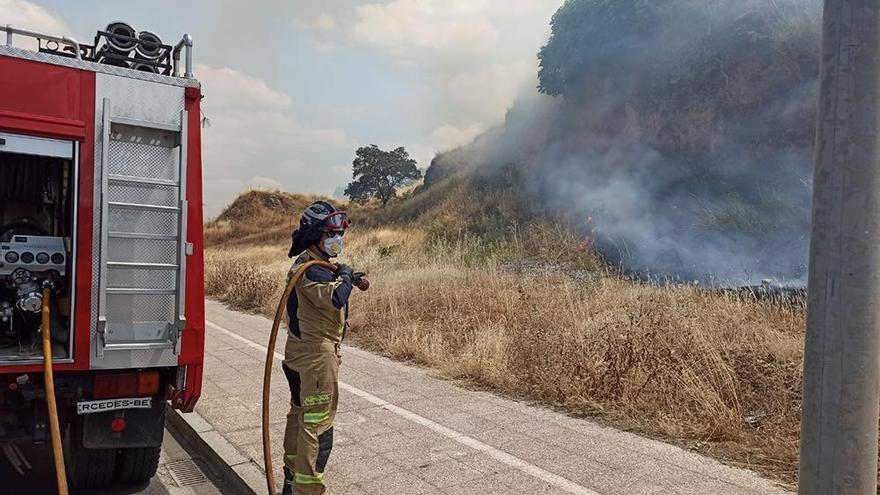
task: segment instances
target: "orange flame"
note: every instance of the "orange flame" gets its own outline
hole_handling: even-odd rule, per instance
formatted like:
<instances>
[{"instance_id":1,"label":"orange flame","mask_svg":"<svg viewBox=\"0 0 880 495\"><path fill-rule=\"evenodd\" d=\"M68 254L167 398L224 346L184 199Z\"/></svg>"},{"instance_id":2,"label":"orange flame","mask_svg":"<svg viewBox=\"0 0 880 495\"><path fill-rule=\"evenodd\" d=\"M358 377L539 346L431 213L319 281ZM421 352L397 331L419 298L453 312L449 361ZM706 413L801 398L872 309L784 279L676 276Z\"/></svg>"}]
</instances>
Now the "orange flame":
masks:
<instances>
[{"instance_id":1,"label":"orange flame","mask_svg":"<svg viewBox=\"0 0 880 495\"><path fill-rule=\"evenodd\" d=\"M598 228L596 225L592 216L588 216L585 223L587 233L584 238L579 245L579 250L584 251L591 251L595 246L597 236Z\"/></svg>"}]
</instances>

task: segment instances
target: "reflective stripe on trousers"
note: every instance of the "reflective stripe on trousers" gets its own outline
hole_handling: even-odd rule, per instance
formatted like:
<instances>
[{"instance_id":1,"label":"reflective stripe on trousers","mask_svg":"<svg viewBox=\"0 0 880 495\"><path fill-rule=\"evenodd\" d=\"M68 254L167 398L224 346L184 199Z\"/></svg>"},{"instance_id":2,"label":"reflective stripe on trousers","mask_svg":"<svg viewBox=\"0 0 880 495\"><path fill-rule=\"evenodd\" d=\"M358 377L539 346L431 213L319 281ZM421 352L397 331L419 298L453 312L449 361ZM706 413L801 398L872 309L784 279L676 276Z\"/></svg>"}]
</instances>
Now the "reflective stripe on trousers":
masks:
<instances>
[{"instance_id":1,"label":"reflective stripe on trousers","mask_svg":"<svg viewBox=\"0 0 880 495\"><path fill-rule=\"evenodd\" d=\"M294 473L294 482L293 493L297 495L323 495L326 491L324 484L324 471L333 447L333 424L338 404L338 374L339 358L335 352L320 352L318 353L304 353L285 360L282 366L289 383L291 392L291 408L288 414L284 443L285 453L285 466Z\"/></svg>"}]
</instances>

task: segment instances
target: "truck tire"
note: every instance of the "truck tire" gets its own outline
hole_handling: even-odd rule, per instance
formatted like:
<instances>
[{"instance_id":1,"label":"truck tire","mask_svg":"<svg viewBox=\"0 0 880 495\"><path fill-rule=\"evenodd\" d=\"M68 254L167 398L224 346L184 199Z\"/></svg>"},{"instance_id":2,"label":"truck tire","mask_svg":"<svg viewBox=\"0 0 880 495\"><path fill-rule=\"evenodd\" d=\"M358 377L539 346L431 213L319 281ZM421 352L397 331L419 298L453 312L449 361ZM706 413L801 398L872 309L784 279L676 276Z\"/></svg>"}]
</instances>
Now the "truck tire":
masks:
<instances>
[{"instance_id":1,"label":"truck tire","mask_svg":"<svg viewBox=\"0 0 880 495\"><path fill-rule=\"evenodd\" d=\"M113 482L116 466L117 449L87 449L83 447L79 430L79 419L75 419L69 427L65 445L65 461L67 474L71 487L78 489L93 489L105 487Z\"/></svg>"},{"instance_id":2,"label":"truck tire","mask_svg":"<svg viewBox=\"0 0 880 495\"><path fill-rule=\"evenodd\" d=\"M164 406L156 410L155 422L151 420L151 424L155 424L158 429L158 446L152 447L120 447L116 463L117 467L116 480L121 483L139 483L148 481L155 475L158 467L162 440L164 436L165 410Z\"/></svg>"},{"instance_id":3,"label":"truck tire","mask_svg":"<svg viewBox=\"0 0 880 495\"><path fill-rule=\"evenodd\" d=\"M139 483L148 481L155 475L158 467L161 447L147 447L145 448L130 448L120 449L118 457L116 461L117 467L117 473L116 480L121 483Z\"/></svg>"}]
</instances>

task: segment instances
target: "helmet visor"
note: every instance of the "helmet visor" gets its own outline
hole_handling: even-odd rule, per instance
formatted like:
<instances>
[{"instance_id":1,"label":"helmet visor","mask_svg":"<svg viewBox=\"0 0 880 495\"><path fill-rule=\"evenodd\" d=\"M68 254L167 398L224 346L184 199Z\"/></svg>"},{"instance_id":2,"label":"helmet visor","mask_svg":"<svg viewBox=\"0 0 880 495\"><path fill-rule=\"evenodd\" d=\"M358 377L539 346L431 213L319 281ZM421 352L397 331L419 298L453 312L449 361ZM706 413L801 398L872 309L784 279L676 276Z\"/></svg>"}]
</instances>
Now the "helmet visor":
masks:
<instances>
[{"instance_id":1,"label":"helmet visor","mask_svg":"<svg viewBox=\"0 0 880 495\"><path fill-rule=\"evenodd\" d=\"M327 231L344 231L349 227L350 223L346 212L337 211L329 215L324 220L324 224Z\"/></svg>"}]
</instances>

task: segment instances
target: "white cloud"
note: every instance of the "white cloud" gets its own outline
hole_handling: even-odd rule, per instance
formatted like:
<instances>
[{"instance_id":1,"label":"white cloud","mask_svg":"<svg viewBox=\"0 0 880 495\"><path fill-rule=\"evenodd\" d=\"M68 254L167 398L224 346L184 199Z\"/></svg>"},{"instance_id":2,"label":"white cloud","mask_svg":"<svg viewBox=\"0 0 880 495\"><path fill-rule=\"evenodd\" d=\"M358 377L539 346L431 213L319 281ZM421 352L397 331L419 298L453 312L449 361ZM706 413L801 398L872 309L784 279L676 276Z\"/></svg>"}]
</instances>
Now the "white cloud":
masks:
<instances>
[{"instance_id":1,"label":"white cloud","mask_svg":"<svg viewBox=\"0 0 880 495\"><path fill-rule=\"evenodd\" d=\"M0 18L4 23L17 27L41 32L47 34L64 35L69 34L66 24L58 17L54 15L46 9L32 2L24 0L0 0Z\"/></svg>"},{"instance_id":2,"label":"white cloud","mask_svg":"<svg viewBox=\"0 0 880 495\"><path fill-rule=\"evenodd\" d=\"M205 96L203 111L212 124L203 130L203 158L205 170L205 203L208 214L213 215L246 187L267 187L294 190L313 190L327 187L337 181L335 177L328 176L329 168L317 166L330 155L353 149L351 141L343 130L314 128L301 123L294 114L292 100L288 95L269 86L262 80L230 68L216 68L199 64L195 73L202 83Z\"/></svg>"},{"instance_id":3,"label":"white cloud","mask_svg":"<svg viewBox=\"0 0 880 495\"><path fill-rule=\"evenodd\" d=\"M71 33L64 21L46 9L32 2L24 0L0 0L0 20L5 24L42 33L68 37ZM17 35L13 38L14 46L36 49L36 40ZM5 42L5 33L2 34Z\"/></svg>"},{"instance_id":4,"label":"white cloud","mask_svg":"<svg viewBox=\"0 0 880 495\"><path fill-rule=\"evenodd\" d=\"M267 177L255 176L250 179L250 186L254 188L263 189L269 189L273 190L282 189L283 187L282 183L274 179Z\"/></svg>"},{"instance_id":5,"label":"white cloud","mask_svg":"<svg viewBox=\"0 0 880 495\"><path fill-rule=\"evenodd\" d=\"M394 49L425 48L440 49L469 50L478 46L495 44L499 38L498 30L486 15L486 2L478 0L395 0L386 4L373 4L360 6L356 10L357 18L351 32L352 37L356 40Z\"/></svg>"},{"instance_id":6,"label":"white cloud","mask_svg":"<svg viewBox=\"0 0 880 495\"><path fill-rule=\"evenodd\" d=\"M534 87L536 80L537 63L527 61L518 61L507 64L494 64L472 71L455 74L446 81L445 88L449 98L461 106L469 109L470 113L492 123L500 122L508 109L518 95L528 86Z\"/></svg>"},{"instance_id":7,"label":"white cloud","mask_svg":"<svg viewBox=\"0 0 880 495\"><path fill-rule=\"evenodd\" d=\"M436 152L448 150L470 142L486 129L484 125L480 124L472 124L468 126L462 127L446 124L435 129L431 132L430 141L434 148L433 151Z\"/></svg>"},{"instance_id":8,"label":"white cloud","mask_svg":"<svg viewBox=\"0 0 880 495\"><path fill-rule=\"evenodd\" d=\"M322 13L311 21L310 26L315 29L326 31L331 31L337 29L337 23L334 17L326 13Z\"/></svg>"},{"instance_id":9,"label":"white cloud","mask_svg":"<svg viewBox=\"0 0 880 495\"><path fill-rule=\"evenodd\" d=\"M285 109L291 105L292 99L285 93L272 89L263 81L257 78L229 68L214 68L200 64L197 68L199 78L205 86L209 86L209 91L219 100L223 100L225 109L231 106L244 106L254 109Z\"/></svg>"},{"instance_id":10,"label":"white cloud","mask_svg":"<svg viewBox=\"0 0 880 495\"><path fill-rule=\"evenodd\" d=\"M326 12L322 12L316 16L306 19L298 18L293 21L293 27L303 29L328 32L337 30L338 24L336 17Z\"/></svg>"},{"instance_id":11,"label":"white cloud","mask_svg":"<svg viewBox=\"0 0 880 495\"><path fill-rule=\"evenodd\" d=\"M350 40L373 47L376 53L393 61L393 70L411 78L417 77L432 100L428 105L423 146L440 150L465 143L483 130L501 123L508 108L524 90L533 92L536 85L537 63L536 54L549 32L549 18L563 0L392 0L361 5L354 10L354 20L349 30Z\"/></svg>"},{"instance_id":12,"label":"white cloud","mask_svg":"<svg viewBox=\"0 0 880 495\"><path fill-rule=\"evenodd\" d=\"M305 149L311 151L339 147L349 147L349 141L344 131L336 129L323 129L307 127L298 121L291 112L292 100L288 95L269 87L264 81L230 68L214 68L200 64L195 71L202 84L205 97L203 109L211 124L205 132L205 156L215 154L215 158L243 158L254 153L270 150L296 151Z\"/></svg>"},{"instance_id":13,"label":"white cloud","mask_svg":"<svg viewBox=\"0 0 880 495\"><path fill-rule=\"evenodd\" d=\"M540 22L544 26L549 19L548 14L561 4L561 0L395 0L388 2L366 4L355 9L355 19L350 35L356 40L396 50L408 50L414 48L428 48L440 50L453 50L469 52L478 49L489 48L501 41L505 34L519 36L520 32L509 32L508 21Z\"/></svg>"}]
</instances>

